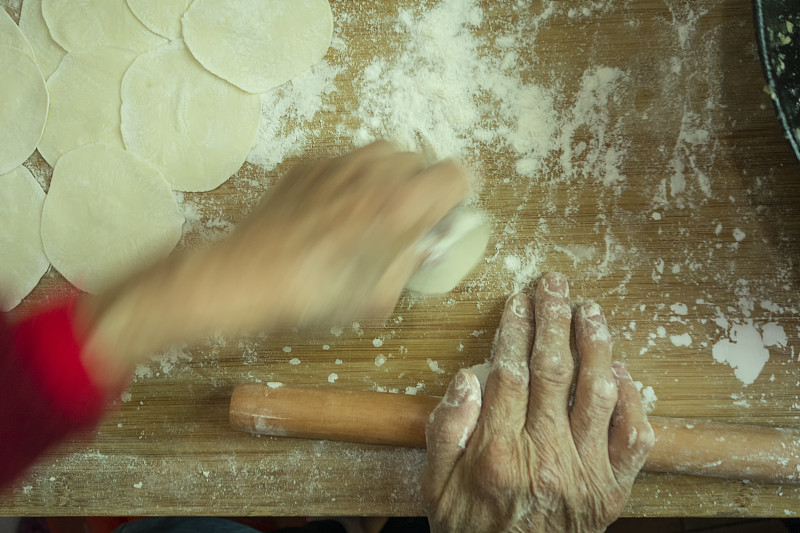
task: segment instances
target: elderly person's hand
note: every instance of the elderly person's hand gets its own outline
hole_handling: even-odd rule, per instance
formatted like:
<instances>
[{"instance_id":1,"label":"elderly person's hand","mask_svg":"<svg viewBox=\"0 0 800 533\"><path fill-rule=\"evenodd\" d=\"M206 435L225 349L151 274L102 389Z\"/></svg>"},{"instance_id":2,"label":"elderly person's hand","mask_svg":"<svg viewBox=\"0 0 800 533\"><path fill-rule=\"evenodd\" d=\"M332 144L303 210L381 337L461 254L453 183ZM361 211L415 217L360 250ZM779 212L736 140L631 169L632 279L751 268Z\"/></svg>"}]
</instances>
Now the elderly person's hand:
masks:
<instances>
[{"instance_id":1,"label":"elderly person's hand","mask_svg":"<svg viewBox=\"0 0 800 533\"><path fill-rule=\"evenodd\" d=\"M462 370L455 376L442 401L432 415L427 430L428 456L421 489L433 532L557 532L602 532L622 511L635 479L655 441L634 382L622 365L610 362L612 344L602 310L595 304L579 305L574 316L578 371L572 396L574 366L570 348L571 313L567 280L559 274L549 274L542 277L535 294L535 307L528 296L519 294L509 299L502 317L493 364L482 400L479 382L472 373Z\"/></svg>"}]
</instances>

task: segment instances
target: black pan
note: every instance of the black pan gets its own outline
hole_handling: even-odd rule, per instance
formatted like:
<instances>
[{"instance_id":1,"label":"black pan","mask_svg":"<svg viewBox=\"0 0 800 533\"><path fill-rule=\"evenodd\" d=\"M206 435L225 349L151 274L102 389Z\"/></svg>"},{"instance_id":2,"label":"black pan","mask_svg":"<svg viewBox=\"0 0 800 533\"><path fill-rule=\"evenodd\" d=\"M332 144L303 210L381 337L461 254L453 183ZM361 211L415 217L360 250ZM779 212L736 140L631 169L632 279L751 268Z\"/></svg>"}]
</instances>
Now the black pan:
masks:
<instances>
[{"instance_id":1,"label":"black pan","mask_svg":"<svg viewBox=\"0 0 800 533\"><path fill-rule=\"evenodd\" d=\"M796 156L800 159L800 0L753 0L757 40L763 68L767 82L777 113Z\"/></svg>"}]
</instances>

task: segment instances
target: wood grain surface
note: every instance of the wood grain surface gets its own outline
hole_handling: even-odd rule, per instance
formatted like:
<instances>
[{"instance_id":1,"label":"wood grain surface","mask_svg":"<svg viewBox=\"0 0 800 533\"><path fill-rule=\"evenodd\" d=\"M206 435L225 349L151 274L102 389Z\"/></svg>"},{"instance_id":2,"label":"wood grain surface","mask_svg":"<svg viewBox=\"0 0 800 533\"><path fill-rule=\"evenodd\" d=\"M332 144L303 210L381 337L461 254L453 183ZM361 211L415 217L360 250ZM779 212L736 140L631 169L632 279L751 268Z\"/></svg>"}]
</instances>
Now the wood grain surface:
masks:
<instances>
[{"instance_id":1,"label":"wood grain surface","mask_svg":"<svg viewBox=\"0 0 800 533\"><path fill-rule=\"evenodd\" d=\"M514 66L524 81L551 90L560 127L579 124L569 142L573 166L587 171L563 172L561 151L552 152L536 177L526 179L515 171L515 158L508 148L486 145L466 157L480 177L477 205L493 217L494 235L485 263L449 296L425 299L404 296L388 322L295 331L239 339L214 336L199 345L179 347L138 370L129 390L96 432L53 449L28 474L0 496L0 515L420 515L419 477L424 451L338 443L258 437L229 430L227 404L235 384L260 380L349 389L442 394L455 370L486 361L505 298L545 271L561 271L570 278L574 300L597 300L605 309L615 337L615 357L658 396L652 412L657 415L799 428L800 391L798 295L800 170L776 121L758 61L748 0L548 2L483 2L484 18L475 32L487 42L521 27ZM216 191L182 197L197 215L181 246L190 247L219 236L242 219L264 191L300 159L340 154L356 144L346 132L358 127L358 74L376 57L392 58L403 46L396 29L399 7L418 14L414 2L332 2L340 45L325 60L342 68L324 108L308 123L294 125L311 131L302 148L270 170L250 164ZM624 512L630 516L793 516L800 511L800 488L674 475L642 474ZM783 327L789 344L769 347L769 358L755 382L745 387L729 365L714 361L712 350L736 323L761 328L772 322ZM579 105L582 83L601 66L620 70L614 89L595 116ZM72 290L52 271L15 312L14 317ZM620 177L603 184L611 175L587 160L593 154L608 158ZM47 179L46 167L36 153L28 164ZM692 344L678 347L670 337L686 334ZM738 243L733 234L737 227L747 236ZM686 304L686 315L671 307Z\"/></svg>"}]
</instances>

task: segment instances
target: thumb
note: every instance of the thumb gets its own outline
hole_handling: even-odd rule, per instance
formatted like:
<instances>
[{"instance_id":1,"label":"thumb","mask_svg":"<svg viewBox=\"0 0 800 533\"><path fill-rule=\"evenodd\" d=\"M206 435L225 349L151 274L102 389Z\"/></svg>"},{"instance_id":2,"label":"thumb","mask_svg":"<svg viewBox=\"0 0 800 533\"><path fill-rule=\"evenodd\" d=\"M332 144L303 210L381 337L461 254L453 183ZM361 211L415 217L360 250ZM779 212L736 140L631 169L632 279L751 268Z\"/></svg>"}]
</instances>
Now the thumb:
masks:
<instances>
[{"instance_id":1,"label":"thumb","mask_svg":"<svg viewBox=\"0 0 800 533\"><path fill-rule=\"evenodd\" d=\"M422 476L422 497L428 502L438 500L445 487L456 464L463 454L477 424L481 408L481 388L478 379L472 372L462 369L455 375L441 401L431 414L426 429L427 457Z\"/></svg>"}]
</instances>

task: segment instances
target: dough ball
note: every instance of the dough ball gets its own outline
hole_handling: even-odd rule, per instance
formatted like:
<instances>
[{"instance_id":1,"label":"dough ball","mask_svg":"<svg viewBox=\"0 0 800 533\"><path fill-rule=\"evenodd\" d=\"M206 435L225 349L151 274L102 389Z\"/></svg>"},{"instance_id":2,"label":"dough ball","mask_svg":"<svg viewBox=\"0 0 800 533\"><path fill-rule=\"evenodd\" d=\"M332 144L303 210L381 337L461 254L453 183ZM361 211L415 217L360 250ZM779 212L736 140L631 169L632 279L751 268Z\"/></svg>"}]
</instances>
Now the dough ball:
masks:
<instances>
[{"instance_id":1,"label":"dough ball","mask_svg":"<svg viewBox=\"0 0 800 533\"><path fill-rule=\"evenodd\" d=\"M104 45L125 48L140 52L148 50L162 44L166 40L147 29L133 14L124 0L42 0L42 12L53 39L68 52Z\"/></svg>"},{"instance_id":2,"label":"dough ball","mask_svg":"<svg viewBox=\"0 0 800 533\"><path fill-rule=\"evenodd\" d=\"M18 49L0 45L0 120L0 175L9 172L22 164L34 152L42 134L48 113L48 92L43 76L31 57Z\"/></svg>"},{"instance_id":3,"label":"dough ball","mask_svg":"<svg viewBox=\"0 0 800 533\"><path fill-rule=\"evenodd\" d=\"M180 39L182 34L181 19L193 0L127 0L127 4L136 17L150 30L171 40Z\"/></svg>"},{"instance_id":4,"label":"dough ball","mask_svg":"<svg viewBox=\"0 0 800 533\"><path fill-rule=\"evenodd\" d=\"M137 54L130 50L114 47L103 46L69 53L63 59L60 65L47 82L50 99L48 119L38 149L45 160L54 167L62 155L78 147L99 142L124 148L120 127L121 88L122 78Z\"/></svg>"},{"instance_id":5,"label":"dough ball","mask_svg":"<svg viewBox=\"0 0 800 533\"><path fill-rule=\"evenodd\" d=\"M257 93L264 92L291 79L322 59L331 43L333 27L332 14L328 0L195 0L183 18L183 37L192 54L208 70L248 92Z\"/></svg>"},{"instance_id":6,"label":"dough ball","mask_svg":"<svg viewBox=\"0 0 800 533\"><path fill-rule=\"evenodd\" d=\"M454 210L427 235L421 239L418 245L427 258L418 270L407 283L406 288L412 291L428 294L436 294L450 292L465 277L470 273L482 258L490 237L490 229L482 215L464 208Z\"/></svg>"},{"instance_id":7,"label":"dough ball","mask_svg":"<svg viewBox=\"0 0 800 533\"><path fill-rule=\"evenodd\" d=\"M81 290L96 293L144 266L169 254L181 238L184 219L173 194L159 172L150 165L123 149L103 144L93 144L76 149L62 156L53 172L50 188L43 209L41 234L45 252L55 268L69 281Z\"/></svg>"},{"instance_id":8,"label":"dough ball","mask_svg":"<svg viewBox=\"0 0 800 533\"><path fill-rule=\"evenodd\" d=\"M10 172L0 175L0 227L3 233L0 242L0 311L9 311L18 305L22 299L30 293L47 270L50 264L43 249L40 232L42 210L46 195L25 167L19 166Z\"/></svg>"},{"instance_id":9,"label":"dough ball","mask_svg":"<svg viewBox=\"0 0 800 533\"><path fill-rule=\"evenodd\" d=\"M42 15L42 0L25 0L23 3L19 23L19 27L27 38L34 50L36 62L46 80L55 71L66 51L54 41Z\"/></svg>"},{"instance_id":10,"label":"dough ball","mask_svg":"<svg viewBox=\"0 0 800 533\"><path fill-rule=\"evenodd\" d=\"M31 59L35 59L34 52L30 44L18 26L11 17L4 9L0 9L0 45L6 46L20 50L26 53Z\"/></svg>"},{"instance_id":11,"label":"dough ball","mask_svg":"<svg viewBox=\"0 0 800 533\"><path fill-rule=\"evenodd\" d=\"M245 160L256 137L260 120L260 99L258 95L249 94L206 71L191 55L182 41L177 40L141 55L135 60L123 78L122 87L121 130L126 148L159 169L173 189L184 191L207 191L216 188L237 171Z\"/></svg>"}]
</instances>

